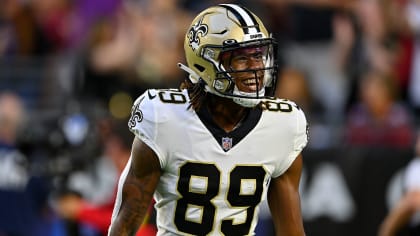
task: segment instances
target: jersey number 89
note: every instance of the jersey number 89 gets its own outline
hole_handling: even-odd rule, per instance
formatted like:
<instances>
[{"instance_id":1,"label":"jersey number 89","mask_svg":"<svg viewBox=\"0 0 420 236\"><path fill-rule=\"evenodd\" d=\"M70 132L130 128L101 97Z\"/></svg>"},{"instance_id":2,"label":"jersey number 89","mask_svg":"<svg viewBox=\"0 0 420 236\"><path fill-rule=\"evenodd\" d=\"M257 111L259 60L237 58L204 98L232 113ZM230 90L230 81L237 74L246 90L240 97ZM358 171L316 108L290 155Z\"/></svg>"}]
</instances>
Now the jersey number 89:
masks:
<instances>
[{"instance_id":1,"label":"jersey number 89","mask_svg":"<svg viewBox=\"0 0 420 236\"><path fill-rule=\"evenodd\" d=\"M175 213L175 224L179 231L194 235L206 235L212 231L216 211L216 207L211 200L218 195L220 184L220 172L214 164L197 163L189 162L180 167L180 177L177 186L177 190L182 196L177 203ZM264 179L266 174L265 170L260 166L237 166L230 171L229 182L229 187L226 198L229 206L234 207L246 208L246 220L240 224L235 224L232 219L222 221L221 228L221 232L225 235L248 235L254 216L256 206L260 203L262 195ZM201 192L194 191L191 185L191 180L193 177L206 179L206 186L205 191ZM191 220L187 219L189 206L194 206L201 210L201 217L197 220ZM241 186L243 181L250 181L254 186L252 193L242 193Z\"/></svg>"}]
</instances>

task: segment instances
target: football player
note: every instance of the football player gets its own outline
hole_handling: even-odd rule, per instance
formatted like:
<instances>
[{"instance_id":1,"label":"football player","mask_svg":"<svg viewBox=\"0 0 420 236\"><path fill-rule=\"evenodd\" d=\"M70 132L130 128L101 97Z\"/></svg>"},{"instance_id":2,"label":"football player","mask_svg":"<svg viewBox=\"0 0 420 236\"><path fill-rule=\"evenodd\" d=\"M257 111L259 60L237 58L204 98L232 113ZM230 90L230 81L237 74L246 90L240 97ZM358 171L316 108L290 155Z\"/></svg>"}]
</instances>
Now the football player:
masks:
<instances>
[{"instance_id":1,"label":"football player","mask_svg":"<svg viewBox=\"0 0 420 236\"><path fill-rule=\"evenodd\" d=\"M156 202L158 235L253 235L257 223L258 207L267 197L277 235L304 235L298 188L302 166L301 152L308 140L307 123L303 111L293 102L272 97L277 76L276 43L257 16L244 7L233 4L221 4L202 11L193 21L186 34L184 45L187 65L178 65L190 75L179 89L149 89L135 101L128 127L135 135L131 158L120 178L118 195L115 205L109 235L133 235L142 221L153 196Z\"/></svg>"},{"instance_id":2,"label":"football player","mask_svg":"<svg viewBox=\"0 0 420 236\"><path fill-rule=\"evenodd\" d=\"M392 209L391 208L383 220L379 228L378 236L389 236L402 235L415 236L420 235L420 132L418 132L417 138L414 147L415 157L411 160L406 168L404 176L404 189L405 191L403 195Z\"/></svg>"}]
</instances>

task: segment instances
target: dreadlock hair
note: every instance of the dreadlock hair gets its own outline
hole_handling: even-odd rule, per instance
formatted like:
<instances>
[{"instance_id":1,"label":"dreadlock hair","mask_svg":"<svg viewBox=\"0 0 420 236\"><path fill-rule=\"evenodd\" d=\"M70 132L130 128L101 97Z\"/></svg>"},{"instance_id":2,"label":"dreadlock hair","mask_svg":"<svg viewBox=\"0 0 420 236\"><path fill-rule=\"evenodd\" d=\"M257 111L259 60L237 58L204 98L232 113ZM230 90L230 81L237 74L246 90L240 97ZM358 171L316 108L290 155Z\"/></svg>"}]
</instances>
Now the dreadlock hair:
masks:
<instances>
[{"instance_id":1,"label":"dreadlock hair","mask_svg":"<svg viewBox=\"0 0 420 236\"><path fill-rule=\"evenodd\" d=\"M181 89L187 89L188 92L190 97L190 104L187 109L193 108L192 109L196 111L200 109L204 102L206 97L207 97L207 93L205 90L205 81L200 78L198 82L196 83L192 83L190 79L186 79L181 83L180 88Z\"/></svg>"}]
</instances>

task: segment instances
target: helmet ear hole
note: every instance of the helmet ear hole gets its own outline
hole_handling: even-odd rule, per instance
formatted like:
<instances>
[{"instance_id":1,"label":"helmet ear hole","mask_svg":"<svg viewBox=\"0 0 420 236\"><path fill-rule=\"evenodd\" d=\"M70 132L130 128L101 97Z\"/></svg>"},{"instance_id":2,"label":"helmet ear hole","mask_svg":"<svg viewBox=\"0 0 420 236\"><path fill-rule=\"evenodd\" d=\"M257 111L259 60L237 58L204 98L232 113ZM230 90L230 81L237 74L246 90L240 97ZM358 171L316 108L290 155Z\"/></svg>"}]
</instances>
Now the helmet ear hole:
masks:
<instances>
[{"instance_id":1,"label":"helmet ear hole","mask_svg":"<svg viewBox=\"0 0 420 236\"><path fill-rule=\"evenodd\" d=\"M206 68L198 64L194 64L194 67L200 71L201 72L203 72L205 69Z\"/></svg>"}]
</instances>

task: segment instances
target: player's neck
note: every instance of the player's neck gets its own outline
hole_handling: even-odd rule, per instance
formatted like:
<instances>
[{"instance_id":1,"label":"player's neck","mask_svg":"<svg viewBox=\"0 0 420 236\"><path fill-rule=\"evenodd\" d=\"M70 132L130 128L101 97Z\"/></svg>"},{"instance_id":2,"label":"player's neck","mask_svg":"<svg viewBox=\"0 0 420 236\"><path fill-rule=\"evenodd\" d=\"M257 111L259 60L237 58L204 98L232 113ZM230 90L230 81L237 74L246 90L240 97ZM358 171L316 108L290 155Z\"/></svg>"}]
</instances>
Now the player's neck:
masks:
<instances>
[{"instance_id":1,"label":"player's neck","mask_svg":"<svg viewBox=\"0 0 420 236\"><path fill-rule=\"evenodd\" d=\"M247 115L249 111L249 109L242 106L234 102L230 99L216 96L211 96L208 101L206 105L208 110L216 124L227 132L229 132L240 126L240 124Z\"/></svg>"}]
</instances>

